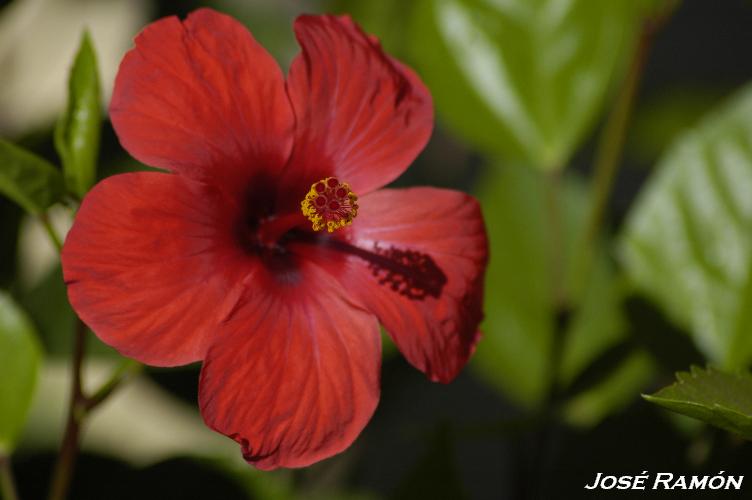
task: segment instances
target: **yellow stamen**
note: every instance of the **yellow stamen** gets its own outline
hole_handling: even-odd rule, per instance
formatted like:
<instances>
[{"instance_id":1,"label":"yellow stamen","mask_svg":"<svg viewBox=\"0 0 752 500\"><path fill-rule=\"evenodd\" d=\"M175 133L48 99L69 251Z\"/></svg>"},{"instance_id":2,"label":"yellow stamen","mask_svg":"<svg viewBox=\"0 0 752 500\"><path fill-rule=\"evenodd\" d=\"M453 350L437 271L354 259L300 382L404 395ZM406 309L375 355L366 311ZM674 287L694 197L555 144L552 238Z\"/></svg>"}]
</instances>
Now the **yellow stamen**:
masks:
<instances>
[{"instance_id":1,"label":"yellow stamen","mask_svg":"<svg viewBox=\"0 0 752 500\"><path fill-rule=\"evenodd\" d=\"M357 197L350 189L349 185L333 177L328 177L313 184L301 203L301 211L312 223L313 231L319 231L325 228L329 233L351 224L358 213Z\"/></svg>"}]
</instances>

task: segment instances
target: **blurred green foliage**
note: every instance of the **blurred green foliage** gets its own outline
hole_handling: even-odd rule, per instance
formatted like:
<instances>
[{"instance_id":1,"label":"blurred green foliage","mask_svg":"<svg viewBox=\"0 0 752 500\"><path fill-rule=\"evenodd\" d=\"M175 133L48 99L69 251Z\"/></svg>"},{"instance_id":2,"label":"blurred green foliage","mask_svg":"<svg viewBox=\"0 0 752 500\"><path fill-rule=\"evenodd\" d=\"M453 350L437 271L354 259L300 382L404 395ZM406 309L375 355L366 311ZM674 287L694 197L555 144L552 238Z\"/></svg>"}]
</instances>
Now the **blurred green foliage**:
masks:
<instances>
[{"instance_id":1,"label":"blurred green foliage","mask_svg":"<svg viewBox=\"0 0 752 500\"><path fill-rule=\"evenodd\" d=\"M637 201L624 230L621 241L621 251L626 270L636 286L663 307L674 321L691 331L696 344L710 360L728 368L747 367L752 359L752 244L752 103L752 87L746 87L694 127L683 134L660 161L655 174Z\"/></svg>"},{"instance_id":2,"label":"blurred green foliage","mask_svg":"<svg viewBox=\"0 0 752 500\"><path fill-rule=\"evenodd\" d=\"M62 199L65 191L63 177L58 169L45 160L30 152L5 140L0 139L0 184L0 193L14 201L31 214L41 214L48 208Z\"/></svg>"},{"instance_id":3,"label":"blurred green foliage","mask_svg":"<svg viewBox=\"0 0 752 500\"><path fill-rule=\"evenodd\" d=\"M487 288L483 348L478 350L474 362L482 375L520 403L534 409L544 403L554 384L568 387L597 358L624 338L626 323L620 307L623 287L606 255L605 248L600 249L591 273L583 273L577 258L581 255L588 204L587 190L576 176L566 176L562 183L561 198L547 199L555 187L543 174L532 169L507 165L483 181L479 195L489 229L491 256L487 279L492 285ZM578 422L596 423L639 391L651 373L641 354L642 377L633 377L634 369L619 377L621 366L613 366L616 378L599 391L594 387L588 394L588 404L578 403ZM566 295L574 302L569 305L575 312L561 332L557 323L557 312L554 267L559 259L564 267L563 283ZM556 242L551 217L560 217L565 241ZM565 340L556 353L553 349L556 335ZM620 385L623 394L621 398L607 388ZM588 408L593 408L592 415L582 415ZM552 361L557 354L561 358L558 364ZM558 374L551 373L558 366Z\"/></svg>"},{"instance_id":4,"label":"blurred green foliage","mask_svg":"<svg viewBox=\"0 0 752 500\"><path fill-rule=\"evenodd\" d=\"M545 194L542 175L523 167L501 169L493 178L482 183L484 190L479 195L488 229L491 253L487 275L486 307L485 334L474 361L483 374L506 393L527 406L537 406L546 394L551 376L549 362L551 355L551 339L554 328L553 296L550 277L551 273L548 251L551 236L547 229Z\"/></svg>"},{"instance_id":5,"label":"blurred green foliage","mask_svg":"<svg viewBox=\"0 0 752 500\"><path fill-rule=\"evenodd\" d=\"M642 12L632 0L601 2L578 0L566 2L551 0L493 2L485 0L420 0L410 31L415 35L411 43L418 55L414 60L433 93L438 110L455 132L470 144L492 154L547 170L565 168L602 108L607 91L616 83L629 53Z\"/></svg>"},{"instance_id":6,"label":"blurred green foliage","mask_svg":"<svg viewBox=\"0 0 752 500\"><path fill-rule=\"evenodd\" d=\"M0 291L0 381L0 452L0 456L6 456L12 452L25 423L28 410L30 406L41 361L41 350L36 339L32 323L23 311L6 292Z\"/></svg>"}]
</instances>

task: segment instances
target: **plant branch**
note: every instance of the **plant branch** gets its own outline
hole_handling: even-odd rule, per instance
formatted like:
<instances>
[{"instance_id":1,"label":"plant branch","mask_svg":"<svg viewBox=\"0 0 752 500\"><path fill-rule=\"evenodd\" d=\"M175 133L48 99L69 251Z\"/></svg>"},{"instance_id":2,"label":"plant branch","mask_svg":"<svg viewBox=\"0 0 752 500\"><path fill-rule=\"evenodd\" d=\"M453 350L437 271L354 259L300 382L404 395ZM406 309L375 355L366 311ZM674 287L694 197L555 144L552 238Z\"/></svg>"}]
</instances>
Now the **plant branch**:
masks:
<instances>
[{"instance_id":1,"label":"plant branch","mask_svg":"<svg viewBox=\"0 0 752 500\"><path fill-rule=\"evenodd\" d=\"M105 400L122 384L140 372L143 367L142 364L132 359L126 358L120 364L113 372L107 381L91 396L85 399L85 409L87 413L95 408Z\"/></svg>"},{"instance_id":2,"label":"plant branch","mask_svg":"<svg viewBox=\"0 0 752 500\"><path fill-rule=\"evenodd\" d=\"M561 169L554 169L548 173L545 179L546 195L546 209L548 221L548 227L551 239L549 247L549 257L548 255L551 288L552 292L552 303L555 309L566 307L569 301L565 280L564 257L565 253L564 242L564 229L562 225L561 210Z\"/></svg>"},{"instance_id":3,"label":"plant branch","mask_svg":"<svg viewBox=\"0 0 752 500\"><path fill-rule=\"evenodd\" d=\"M77 319L74 343L74 348L72 364L72 374L71 393L65 432L53 474L52 482L49 496L49 500L65 500L78 452L80 429L83 420L85 408L85 400L82 387L82 365L85 352L85 344L86 326L81 320Z\"/></svg>"},{"instance_id":4,"label":"plant branch","mask_svg":"<svg viewBox=\"0 0 752 500\"><path fill-rule=\"evenodd\" d=\"M586 228L586 247L590 257L594 253L593 249L597 238L601 231L607 206L609 201L625 143L627 128L630 121L635 101L646 63L656 35L672 15L679 3L675 1L669 1L661 11L643 22L638 40L632 56L626 76L619 89L613 109L610 113L599 140L596 152L594 172L594 194Z\"/></svg>"},{"instance_id":5,"label":"plant branch","mask_svg":"<svg viewBox=\"0 0 752 500\"><path fill-rule=\"evenodd\" d=\"M81 429L88 414L109 397L118 386L140 370L142 365L134 360L126 359L118 366L109 378L91 397L87 397L83 390L82 371L85 349L87 327L80 318L76 319L72 365L71 392L65 429L57 461L53 473L49 496L49 500L63 500L67 497L79 448ZM58 251L62 251L63 243L51 222L48 213L44 212L38 216L52 243ZM10 497L11 500L17 500L16 497ZM5 485L4 479L1 483Z\"/></svg>"},{"instance_id":6,"label":"plant branch","mask_svg":"<svg viewBox=\"0 0 752 500\"><path fill-rule=\"evenodd\" d=\"M89 397L83 392L82 373L87 327L81 320L77 319L73 357L72 372L71 395L68 411L66 427L57 462L54 469L49 498L51 500L65 500L70 485L79 449L79 443L82 427L89 414L104 401L124 382L140 371L143 365L131 359L124 359L105 382Z\"/></svg>"},{"instance_id":7,"label":"plant branch","mask_svg":"<svg viewBox=\"0 0 752 500\"><path fill-rule=\"evenodd\" d=\"M566 253L563 222L561 213L563 209L561 198L561 171L557 169L550 172L546 179L546 200L549 230L551 241L549 247L549 258L550 280L552 293L551 301L555 322L550 351L549 372L549 393L545 403L546 407L545 412L555 405L559 390L558 383L558 373L560 369L562 353L566 341L570 312L572 306L570 293L566 281L565 257Z\"/></svg>"}]
</instances>

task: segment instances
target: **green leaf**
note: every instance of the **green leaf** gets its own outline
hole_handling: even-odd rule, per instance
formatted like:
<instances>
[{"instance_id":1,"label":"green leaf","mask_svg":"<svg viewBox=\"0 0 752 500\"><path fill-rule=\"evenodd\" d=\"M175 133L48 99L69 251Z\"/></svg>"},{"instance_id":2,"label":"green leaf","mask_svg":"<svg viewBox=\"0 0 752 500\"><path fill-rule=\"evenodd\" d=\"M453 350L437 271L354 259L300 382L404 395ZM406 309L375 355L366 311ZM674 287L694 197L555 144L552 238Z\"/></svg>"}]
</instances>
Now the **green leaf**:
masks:
<instances>
[{"instance_id":1,"label":"green leaf","mask_svg":"<svg viewBox=\"0 0 752 500\"><path fill-rule=\"evenodd\" d=\"M633 208L620 241L620 253L627 271L637 288L657 303L672 321L691 333L698 348L711 360L726 368L746 367L752 360L752 248L752 86L748 86L693 128L685 132L668 151Z\"/></svg>"},{"instance_id":2,"label":"green leaf","mask_svg":"<svg viewBox=\"0 0 752 500\"><path fill-rule=\"evenodd\" d=\"M668 409L703 421L726 430L737 433L748 439L752 439L752 376L748 373L727 373L711 368L703 369L693 366L689 372L678 372L676 376L678 381L652 395L642 395L647 400Z\"/></svg>"},{"instance_id":3,"label":"green leaf","mask_svg":"<svg viewBox=\"0 0 752 500\"><path fill-rule=\"evenodd\" d=\"M67 186L70 191L82 197L96 181L96 170L99 147L101 116L101 99L96 56L89 35L85 31L71 71L68 86L68 103L66 111L60 118L55 129L55 145L62 162Z\"/></svg>"},{"instance_id":4,"label":"green leaf","mask_svg":"<svg viewBox=\"0 0 752 500\"><path fill-rule=\"evenodd\" d=\"M6 292L0 292L0 381L0 451L0 455L10 454L23 427L31 403L41 359L41 353L32 324L23 312Z\"/></svg>"},{"instance_id":5,"label":"green leaf","mask_svg":"<svg viewBox=\"0 0 752 500\"><path fill-rule=\"evenodd\" d=\"M413 28L414 62L433 93L440 116L465 140L482 150L546 169L563 168L585 137L602 108L607 91L623 68L645 6L633 0L614 0L606 2L587 0L504 0L420 0Z\"/></svg>"},{"instance_id":6,"label":"green leaf","mask_svg":"<svg viewBox=\"0 0 752 500\"><path fill-rule=\"evenodd\" d=\"M538 406L548 392L552 376L552 343L555 327L550 249L554 248L550 219L547 209L546 178L542 173L528 168L507 166L493 171L481 184L483 188L479 195L483 208L490 240L491 255L486 282L486 319L482 327L484 336L478 347L473 364L481 376L517 402L531 408ZM579 254L577 246L583 239L588 201L584 187L578 178L564 178L556 212L561 219L563 247L556 250L565 267L565 283L570 294L583 290L574 300L580 306L566 333L558 378L564 385L568 384L599 355L619 341L624 335L624 325L619 306L621 295L620 287L604 254L600 253L587 287L579 284L583 278L575 273L575 256Z\"/></svg>"},{"instance_id":7,"label":"green leaf","mask_svg":"<svg viewBox=\"0 0 752 500\"><path fill-rule=\"evenodd\" d=\"M52 205L62 199L65 191L63 177L59 171L52 164L30 152L0 138L0 192L21 206L28 212L34 214L40 214Z\"/></svg>"},{"instance_id":8,"label":"green leaf","mask_svg":"<svg viewBox=\"0 0 752 500\"><path fill-rule=\"evenodd\" d=\"M550 372L548 367L551 345L551 326L549 274L546 253L547 237L544 207L545 201L541 176L521 167L507 167L479 184L485 188L478 194L482 206L489 236L491 253L486 278L485 321L481 328L484 333L473 360L473 365L485 379L521 404L532 407L538 404L546 392Z\"/></svg>"}]
</instances>

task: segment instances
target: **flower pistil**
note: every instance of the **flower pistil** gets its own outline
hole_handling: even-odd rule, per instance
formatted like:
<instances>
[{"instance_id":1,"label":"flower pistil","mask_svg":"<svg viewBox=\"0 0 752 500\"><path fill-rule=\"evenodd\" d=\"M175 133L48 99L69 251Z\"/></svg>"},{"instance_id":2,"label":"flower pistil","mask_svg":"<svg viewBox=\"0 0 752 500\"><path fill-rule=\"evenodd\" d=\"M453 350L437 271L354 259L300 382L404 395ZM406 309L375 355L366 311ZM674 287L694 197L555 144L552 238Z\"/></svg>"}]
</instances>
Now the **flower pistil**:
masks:
<instances>
[{"instance_id":1,"label":"flower pistil","mask_svg":"<svg viewBox=\"0 0 752 500\"><path fill-rule=\"evenodd\" d=\"M333 177L328 177L313 184L301 203L301 211L312 223L313 231L319 231L325 228L329 233L351 224L358 213L357 195L352 192L349 185Z\"/></svg>"}]
</instances>

